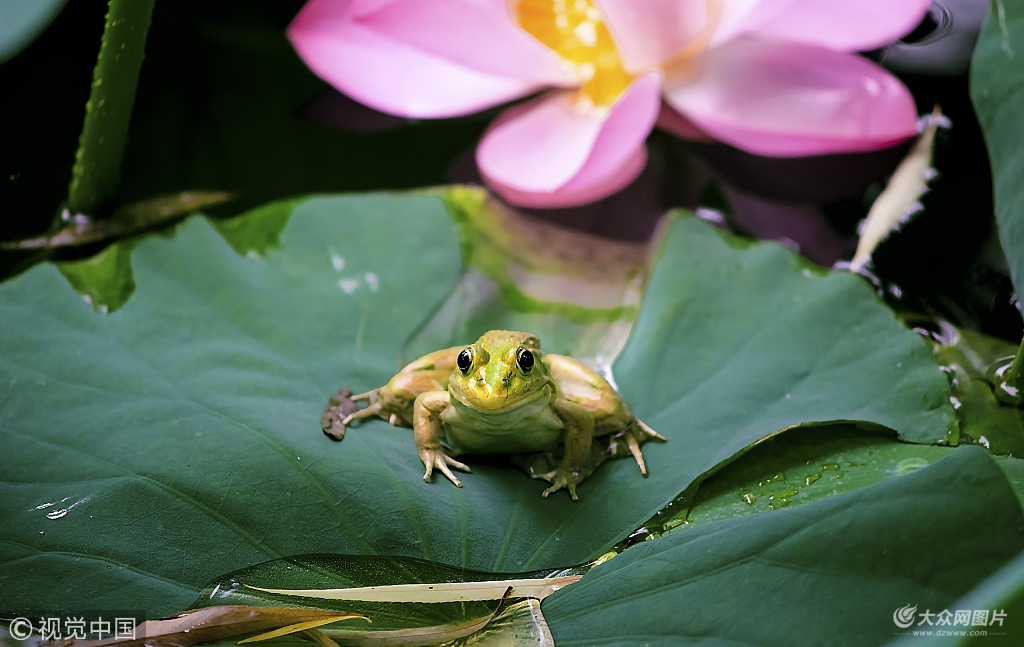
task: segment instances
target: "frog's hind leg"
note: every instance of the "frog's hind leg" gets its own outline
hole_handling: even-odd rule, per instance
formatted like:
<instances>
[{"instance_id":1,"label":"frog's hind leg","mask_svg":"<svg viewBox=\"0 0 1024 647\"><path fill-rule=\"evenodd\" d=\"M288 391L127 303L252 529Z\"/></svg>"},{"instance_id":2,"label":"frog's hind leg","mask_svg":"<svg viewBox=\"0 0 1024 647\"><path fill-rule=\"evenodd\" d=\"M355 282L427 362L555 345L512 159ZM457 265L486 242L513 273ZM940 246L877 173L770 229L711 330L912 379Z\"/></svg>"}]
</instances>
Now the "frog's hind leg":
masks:
<instances>
[{"instance_id":1,"label":"frog's hind leg","mask_svg":"<svg viewBox=\"0 0 1024 647\"><path fill-rule=\"evenodd\" d=\"M384 408L382 403L378 401L371 403L368 407L359 410L346 416L341 422L341 424L347 427L354 421L363 418L375 416L380 416Z\"/></svg>"},{"instance_id":2,"label":"frog's hind leg","mask_svg":"<svg viewBox=\"0 0 1024 647\"><path fill-rule=\"evenodd\" d=\"M375 398L370 400L370 406L363 408L353 414L349 414L341 423L347 427L352 421L373 416L378 416L384 419L393 427L408 427L397 413L396 414L386 407L383 402Z\"/></svg>"},{"instance_id":3,"label":"frog's hind leg","mask_svg":"<svg viewBox=\"0 0 1024 647\"><path fill-rule=\"evenodd\" d=\"M654 438L667 443L667 438L663 436L651 428L642 421L636 418L637 425L644 435L643 441Z\"/></svg>"},{"instance_id":4,"label":"frog's hind leg","mask_svg":"<svg viewBox=\"0 0 1024 647\"><path fill-rule=\"evenodd\" d=\"M665 437L660 434L641 421L637 419L634 424L631 424L624 434L628 449L636 461L644 478L648 476L647 470L640 446L642 443L653 438L663 441L668 441Z\"/></svg>"}]
</instances>

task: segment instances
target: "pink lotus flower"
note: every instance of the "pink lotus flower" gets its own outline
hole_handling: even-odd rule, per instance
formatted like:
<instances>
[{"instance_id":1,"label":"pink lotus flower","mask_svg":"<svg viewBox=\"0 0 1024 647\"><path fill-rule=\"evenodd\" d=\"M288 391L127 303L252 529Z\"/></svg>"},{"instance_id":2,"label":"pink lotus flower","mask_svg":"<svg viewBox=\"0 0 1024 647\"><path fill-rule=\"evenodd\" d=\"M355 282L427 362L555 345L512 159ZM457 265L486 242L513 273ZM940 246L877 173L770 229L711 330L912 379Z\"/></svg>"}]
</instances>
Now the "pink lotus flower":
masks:
<instances>
[{"instance_id":1,"label":"pink lotus flower","mask_svg":"<svg viewBox=\"0 0 1024 647\"><path fill-rule=\"evenodd\" d=\"M915 135L916 110L909 92L894 76L852 52L880 47L913 29L928 8L927 0L457 0L310 0L291 24L287 34L302 59L318 75L349 96L381 111L414 119L465 115L547 89L536 97L505 110L490 127L477 149L477 164L488 183L509 201L526 206L552 207L582 204L612 194L634 180L646 163L645 139L655 125L683 137L718 140L762 156L802 156L883 148Z\"/></svg>"}]
</instances>

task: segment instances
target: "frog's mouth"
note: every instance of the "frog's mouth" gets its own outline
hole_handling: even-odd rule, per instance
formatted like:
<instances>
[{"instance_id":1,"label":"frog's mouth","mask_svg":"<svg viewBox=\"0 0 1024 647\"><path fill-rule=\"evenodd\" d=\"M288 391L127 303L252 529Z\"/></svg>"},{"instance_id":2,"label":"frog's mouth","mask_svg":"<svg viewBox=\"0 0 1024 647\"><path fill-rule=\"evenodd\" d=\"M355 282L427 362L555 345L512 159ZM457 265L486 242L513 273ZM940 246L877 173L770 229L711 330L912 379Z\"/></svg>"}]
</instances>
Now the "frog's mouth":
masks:
<instances>
[{"instance_id":1,"label":"frog's mouth","mask_svg":"<svg viewBox=\"0 0 1024 647\"><path fill-rule=\"evenodd\" d=\"M550 389L549 384L545 384L527 393L492 392L485 387L478 389L473 388L465 389L449 389L451 395L463 405L477 411L489 413L500 413L514 410L534 402L548 393Z\"/></svg>"}]
</instances>

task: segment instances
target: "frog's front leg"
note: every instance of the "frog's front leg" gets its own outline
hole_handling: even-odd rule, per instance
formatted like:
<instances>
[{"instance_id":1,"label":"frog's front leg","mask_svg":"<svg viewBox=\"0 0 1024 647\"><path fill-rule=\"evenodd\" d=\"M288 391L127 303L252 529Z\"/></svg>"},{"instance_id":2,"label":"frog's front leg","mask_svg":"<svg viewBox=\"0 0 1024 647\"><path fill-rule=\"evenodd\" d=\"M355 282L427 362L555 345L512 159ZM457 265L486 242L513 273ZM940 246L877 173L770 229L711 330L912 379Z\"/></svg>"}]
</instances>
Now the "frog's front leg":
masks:
<instances>
[{"instance_id":1,"label":"frog's front leg","mask_svg":"<svg viewBox=\"0 0 1024 647\"><path fill-rule=\"evenodd\" d=\"M565 453L559 465L551 472L534 476L550 481L551 486L543 491L542 497L546 498L550 494L565 486L574 501L578 499L575 488L591 471L588 464L591 460L594 423L593 415L580 405L558 397L553 403L554 411L564 424L563 439Z\"/></svg>"},{"instance_id":2,"label":"frog's front leg","mask_svg":"<svg viewBox=\"0 0 1024 647\"><path fill-rule=\"evenodd\" d=\"M449 392L439 390L422 393L416 397L413 409L413 426L415 443L420 457L426 467L426 471L423 480L428 482L434 468L438 469L458 487L462 487L461 483L448 468L449 465L466 472L471 472L469 467L447 455L440 442L441 432L441 420L440 415L450 404Z\"/></svg>"}]
</instances>

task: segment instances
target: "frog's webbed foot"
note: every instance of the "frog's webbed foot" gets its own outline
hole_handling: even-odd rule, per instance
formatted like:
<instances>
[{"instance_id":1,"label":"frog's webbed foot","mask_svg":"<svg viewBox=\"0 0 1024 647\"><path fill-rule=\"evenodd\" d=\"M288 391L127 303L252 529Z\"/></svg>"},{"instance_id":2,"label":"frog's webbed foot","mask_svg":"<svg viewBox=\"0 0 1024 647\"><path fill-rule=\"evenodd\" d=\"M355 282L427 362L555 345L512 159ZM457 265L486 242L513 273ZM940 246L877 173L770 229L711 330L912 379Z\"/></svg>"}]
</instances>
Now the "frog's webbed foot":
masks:
<instances>
[{"instance_id":1,"label":"frog's webbed foot","mask_svg":"<svg viewBox=\"0 0 1024 647\"><path fill-rule=\"evenodd\" d=\"M551 486L544 490L541 495L543 498L547 498L549 494L553 493L563 488L567 489L573 501L577 501L578 497L575 490L576 486L583 478L579 472L571 472L559 466L547 473L536 473L531 475L532 478L536 478L543 479L551 483Z\"/></svg>"},{"instance_id":2,"label":"frog's webbed foot","mask_svg":"<svg viewBox=\"0 0 1024 647\"><path fill-rule=\"evenodd\" d=\"M321 417L321 427L325 434L334 440L341 441L344 437L346 429L346 423L342 420L359 411L354 399L362 397L350 398L351 390L347 385L330 397Z\"/></svg>"},{"instance_id":3,"label":"frog's webbed foot","mask_svg":"<svg viewBox=\"0 0 1024 647\"><path fill-rule=\"evenodd\" d=\"M349 387L343 387L339 392L331 396L321 418L321 426L325 434L334 440L339 441L343 440L348 427L356 420L367 417L378 416L384 417L388 414L383 403L378 397L378 389L350 397L351 391ZM392 424L401 424L401 418L393 413L390 416ZM356 403L364 400L370 404L366 408L360 409Z\"/></svg>"},{"instance_id":4,"label":"frog's webbed foot","mask_svg":"<svg viewBox=\"0 0 1024 647\"><path fill-rule=\"evenodd\" d=\"M423 478L424 482L428 482L435 468L442 472L454 485L461 488L462 484L448 468L449 465L465 472L470 473L471 469L466 465L447 455L443 449L423 449L418 452L426 468L426 472Z\"/></svg>"},{"instance_id":5,"label":"frog's webbed foot","mask_svg":"<svg viewBox=\"0 0 1024 647\"><path fill-rule=\"evenodd\" d=\"M667 439L652 429L640 420L636 420L636 425L631 425L625 432L623 437L627 444L628 449L636 461L640 469L642 475L645 479L648 475L640 445L650 439L657 439L667 443Z\"/></svg>"}]
</instances>

